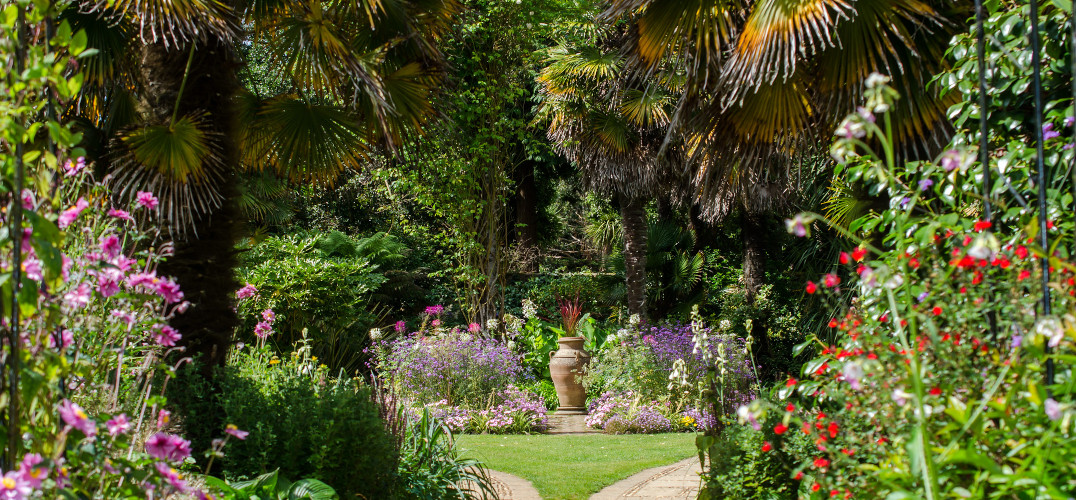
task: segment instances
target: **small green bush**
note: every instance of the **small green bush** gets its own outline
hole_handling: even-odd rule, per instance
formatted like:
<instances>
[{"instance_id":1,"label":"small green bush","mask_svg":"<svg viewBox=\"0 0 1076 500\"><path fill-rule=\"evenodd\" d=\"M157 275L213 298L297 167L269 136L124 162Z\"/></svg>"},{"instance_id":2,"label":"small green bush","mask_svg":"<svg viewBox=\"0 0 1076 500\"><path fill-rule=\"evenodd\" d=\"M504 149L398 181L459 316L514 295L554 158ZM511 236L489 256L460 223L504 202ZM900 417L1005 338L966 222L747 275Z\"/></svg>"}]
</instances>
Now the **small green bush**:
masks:
<instances>
[{"instance_id":1,"label":"small green bush","mask_svg":"<svg viewBox=\"0 0 1076 500\"><path fill-rule=\"evenodd\" d=\"M229 364L218 377L221 388L219 395L226 421L250 432L246 440L229 442L222 461L225 475L230 480L248 478L278 469L283 476L316 478L338 490L342 498L391 498L396 476L397 452L393 439L386 430L367 388L360 386L353 380L330 378L324 365L316 366L316 361L305 347L283 361L271 356L267 350L241 350L233 354Z\"/></svg>"},{"instance_id":2,"label":"small green bush","mask_svg":"<svg viewBox=\"0 0 1076 500\"><path fill-rule=\"evenodd\" d=\"M795 429L790 430L782 436L785 447L777 446L778 439L773 430L780 421L778 412L771 412L771 418L759 423L762 430L755 430L750 426L733 423L725 427L712 450L710 467L704 474L705 485L698 498L704 500L762 500L795 499L803 478L797 480L795 466L799 464L799 455L807 456L811 443ZM772 450L762 451L766 442L772 443ZM784 449L803 452L792 456Z\"/></svg>"}]
</instances>

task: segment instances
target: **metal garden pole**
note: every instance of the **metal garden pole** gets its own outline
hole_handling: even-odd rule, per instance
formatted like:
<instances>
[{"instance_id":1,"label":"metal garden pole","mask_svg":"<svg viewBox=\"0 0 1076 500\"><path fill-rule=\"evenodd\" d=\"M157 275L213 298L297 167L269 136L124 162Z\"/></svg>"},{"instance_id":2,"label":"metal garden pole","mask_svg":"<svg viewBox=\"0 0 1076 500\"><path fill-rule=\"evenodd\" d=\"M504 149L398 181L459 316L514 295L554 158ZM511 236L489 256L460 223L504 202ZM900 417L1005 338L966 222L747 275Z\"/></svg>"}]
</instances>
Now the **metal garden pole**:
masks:
<instances>
[{"instance_id":1,"label":"metal garden pole","mask_svg":"<svg viewBox=\"0 0 1076 500\"><path fill-rule=\"evenodd\" d=\"M1036 165L1037 171L1040 243L1044 253L1040 259L1042 271L1041 287L1042 291L1042 315L1048 317L1051 313L1051 293L1048 285L1050 276L1049 255L1049 239L1047 231L1046 176L1044 165L1044 154L1042 113L1043 109L1042 96L1040 38L1038 23L1038 0L1030 0L1031 41L1033 76L1032 80L1035 108ZM1054 364L1052 359L1048 358L1046 362L1046 370L1045 379L1047 385L1052 385L1054 381ZM1045 349L1048 356L1052 350L1047 342Z\"/></svg>"}]
</instances>

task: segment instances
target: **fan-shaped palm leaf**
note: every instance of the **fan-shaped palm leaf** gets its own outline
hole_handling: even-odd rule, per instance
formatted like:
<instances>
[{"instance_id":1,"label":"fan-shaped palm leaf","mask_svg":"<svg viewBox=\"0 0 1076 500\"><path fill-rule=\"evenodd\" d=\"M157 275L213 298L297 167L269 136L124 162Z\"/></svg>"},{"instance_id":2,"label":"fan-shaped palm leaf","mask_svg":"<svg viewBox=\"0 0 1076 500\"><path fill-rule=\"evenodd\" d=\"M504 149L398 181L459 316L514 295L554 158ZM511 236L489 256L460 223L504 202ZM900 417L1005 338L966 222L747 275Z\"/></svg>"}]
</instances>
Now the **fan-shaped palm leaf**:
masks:
<instances>
[{"instance_id":1,"label":"fan-shaped palm leaf","mask_svg":"<svg viewBox=\"0 0 1076 500\"><path fill-rule=\"evenodd\" d=\"M113 141L112 148L116 157L113 163L115 168L111 183L114 195L127 204L141 191L153 192L161 200L157 212L158 218L168 222L172 231L180 236L193 229L193 223L201 216L220 206L224 198L219 190L228 170L223 158L221 137L212 131L204 114L195 114L181 117L171 124L158 124L130 129L122 133Z\"/></svg>"},{"instance_id":2,"label":"fan-shaped palm leaf","mask_svg":"<svg viewBox=\"0 0 1076 500\"><path fill-rule=\"evenodd\" d=\"M210 36L233 42L238 40L241 31L237 14L228 3L220 0L99 0L93 8L94 11L101 13L115 21L122 22L121 18L128 17L137 20L133 24L138 27L138 33L143 43L162 43L166 47L179 48L195 40L204 41Z\"/></svg>"}]
</instances>

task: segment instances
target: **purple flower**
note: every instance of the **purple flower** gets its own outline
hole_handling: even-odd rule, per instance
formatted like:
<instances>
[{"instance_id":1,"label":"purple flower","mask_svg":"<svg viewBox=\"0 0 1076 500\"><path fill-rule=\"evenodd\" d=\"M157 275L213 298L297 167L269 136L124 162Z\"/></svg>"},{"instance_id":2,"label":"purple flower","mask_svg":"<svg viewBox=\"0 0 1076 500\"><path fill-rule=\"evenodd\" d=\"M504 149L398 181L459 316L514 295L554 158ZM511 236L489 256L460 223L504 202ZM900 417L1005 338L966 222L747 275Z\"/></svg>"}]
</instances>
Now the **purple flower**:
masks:
<instances>
[{"instance_id":1,"label":"purple flower","mask_svg":"<svg viewBox=\"0 0 1076 500\"><path fill-rule=\"evenodd\" d=\"M79 198L74 206L63 211L60 215L58 221L58 226L62 229L67 227L74 222L85 209L89 207L89 203L83 198Z\"/></svg>"},{"instance_id":2,"label":"purple flower","mask_svg":"<svg viewBox=\"0 0 1076 500\"><path fill-rule=\"evenodd\" d=\"M923 179L918 182L918 186L921 191L926 191L934 185L934 181L930 179Z\"/></svg>"},{"instance_id":3,"label":"purple flower","mask_svg":"<svg viewBox=\"0 0 1076 500\"><path fill-rule=\"evenodd\" d=\"M61 404L59 411L60 416L67 426L74 428L82 432L86 437L91 438L95 436L97 431L96 424L85 412L79 405L68 400L64 399Z\"/></svg>"},{"instance_id":4,"label":"purple flower","mask_svg":"<svg viewBox=\"0 0 1076 500\"><path fill-rule=\"evenodd\" d=\"M177 341L181 339L182 335L168 325L156 325L157 330L153 336L155 341L160 345L170 347L175 346Z\"/></svg>"},{"instance_id":5,"label":"purple flower","mask_svg":"<svg viewBox=\"0 0 1076 500\"><path fill-rule=\"evenodd\" d=\"M130 214L126 211L113 208L106 212L108 216L127 221L132 221L134 220Z\"/></svg>"},{"instance_id":6,"label":"purple flower","mask_svg":"<svg viewBox=\"0 0 1076 500\"><path fill-rule=\"evenodd\" d=\"M1076 117L1070 116L1069 116L1064 119L1064 126L1068 127L1072 127L1076 122Z\"/></svg>"},{"instance_id":7,"label":"purple flower","mask_svg":"<svg viewBox=\"0 0 1076 500\"><path fill-rule=\"evenodd\" d=\"M173 462L181 461L190 456L190 442L172 434L162 433L156 433L145 441L145 448L148 454L156 458Z\"/></svg>"},{"instance_id":8,"label":"purple flower","mask_svg":"<svg viewBox=\"0 0 1076 500\"><path fill-rule=\"evenodd\" d=\"M237 299L245 299L253 296L258 292L257 288L253 285L248 283L242 288L236 292Z\"/></svg>"},{"instance_id":9,"label":"purple flower","mask_svg":"<svg viewBox=\"0 0 1076 500\"><path fill-rule=\"evenodd\" d=\"M127 414L121 414L109 419L106 423L109 435L113 437L126 432L130 429L130 424L126 415Z\"/></svg>"},{"instance_id":10,"label":"purple flower","mask_svg":"<svg viewBox=\"0 0 1076 500\"><path fill-rule=\"evenodd\" d=\"M1047 123L1042 126L1043 137L1043 141L1047 141L1056 138L1060 136L1059 132L1053 130L1053 123Z\"/></svg>"},{"instance_id":11,"label":"purple flower","mask_svg":"<svg viewBox=\"0 0 1076 500\"><path fill-rule=\"evenodd\" d=\"M136 196L136 200L139 205L148 209L152 210L156 208L159 204L159 200L150 192L143 191L139 191Z\"/></svg>"},{"instance_id":12,"label":"purple flower","mask_svg":"<svg viewBox=\"0 0 1076 500\"><path fill-rule=\"evenodd\" d=\"M804 218L801 214L797 214L794 218L785 220L786 228L788 232L798 237L805 237L807 234L806 222Z\"/></svg>"}]
</instances>

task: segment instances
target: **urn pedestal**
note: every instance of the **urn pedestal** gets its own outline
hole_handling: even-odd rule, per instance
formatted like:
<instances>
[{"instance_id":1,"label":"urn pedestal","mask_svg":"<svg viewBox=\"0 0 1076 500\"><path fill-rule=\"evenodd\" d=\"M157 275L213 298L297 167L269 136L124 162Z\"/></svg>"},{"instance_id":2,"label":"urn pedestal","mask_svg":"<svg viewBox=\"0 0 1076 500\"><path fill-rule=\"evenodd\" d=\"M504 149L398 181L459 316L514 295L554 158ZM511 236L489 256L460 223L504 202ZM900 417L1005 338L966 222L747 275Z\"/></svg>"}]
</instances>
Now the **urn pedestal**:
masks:
<instances>
[{"instance_id":1,"label":"urn pedestal","mask_svg":"<svg viewBox=\"0 0 1076 500\"><path fill-rule=\"evenodd\" d=\"M559 406L555 414L586 414L586 393L582 383L581 378L591 357L584 349L585 338L581 337L567 337L557 340L560 346L558 350L550 353L550 372L559 400Z\"/></svg>"}]
</instances>

